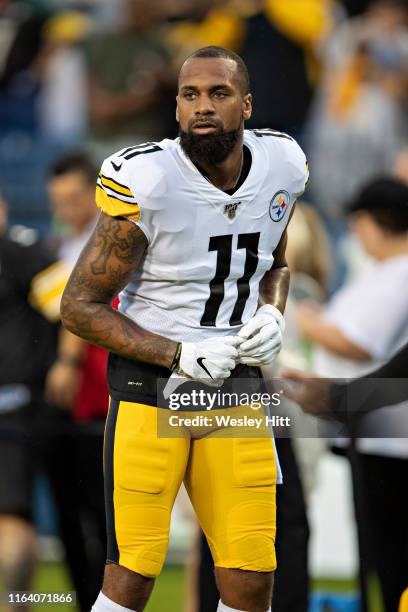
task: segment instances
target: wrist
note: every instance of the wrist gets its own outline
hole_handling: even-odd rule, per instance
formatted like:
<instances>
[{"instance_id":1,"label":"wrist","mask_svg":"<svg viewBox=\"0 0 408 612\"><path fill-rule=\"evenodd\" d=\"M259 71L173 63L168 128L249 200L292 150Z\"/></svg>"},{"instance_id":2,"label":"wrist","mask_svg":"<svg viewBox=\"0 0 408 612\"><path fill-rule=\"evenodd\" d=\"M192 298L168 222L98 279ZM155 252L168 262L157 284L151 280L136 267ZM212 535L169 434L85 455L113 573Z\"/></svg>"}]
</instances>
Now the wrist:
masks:
<instances>
[{"instance_id":1,"label":"wrist","mask_svg":"<svg viewBox=\"0 0 408 612\"><path fill-rule=\"evenodd\" d=\"M191 367L191 364L193 356L193 344L188 342L181 342L180 355L178 363L178 369L184 372L185 370L190 371Z\"/></svg>"},{"instance_id":2,"label":"wrist","mask_svg":"<svg viewBox=\"0 0 408 612\"><path fill-rule=\"evenodd\" d=\"M194 367L194 357L195 347L194 343L186 342L181 342L180 355L177 366L175 370L177 373L186 378L191 378Z\"/></svg>"},{"instance_id":3,"label":"wrist","mask_svg":"<svg viewBox=\"0 0 408 612\"><path fill-rule=\"evenodd\" d=\"M257 311L260 312L267 313L273 316L273 317L277 323L282 333L285 331L285 320L283 315L278 308L271 304L265 304Z\"/></svg>"},{"instance_id":4,"label":"wrist","mask_svg":"<svg viewBox=\"0 0 408 612\"><path fill-rule=\"evenodd\" d=\"M171 372L173 372L178 368L180 360L182 349L182 343L178 341L176 348L170 368Z\"/></svg>"}]
</instances>

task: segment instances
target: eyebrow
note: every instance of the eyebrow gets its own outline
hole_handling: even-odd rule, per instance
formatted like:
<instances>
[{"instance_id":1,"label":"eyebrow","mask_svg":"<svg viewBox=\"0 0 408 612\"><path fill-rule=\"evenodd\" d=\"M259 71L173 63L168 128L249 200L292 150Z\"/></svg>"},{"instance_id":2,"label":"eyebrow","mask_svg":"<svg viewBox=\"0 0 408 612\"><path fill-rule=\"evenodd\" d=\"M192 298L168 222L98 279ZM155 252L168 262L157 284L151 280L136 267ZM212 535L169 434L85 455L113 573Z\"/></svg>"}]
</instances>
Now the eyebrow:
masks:
<instances>
[{"instance_id":1,"label":"eyebrow","mask_svg":"<svg viewBox=\"0 0 408 612\"><path fill-rule=\"evenodd\" d=\"M210 87L210 92L217 91L215 90L222 89L227 89L232 90L231 86L227 84L220 84ZM193 85L184 85L180 87L180 91L185 90L190 90L198 92L199 88Z\"/></svg>"}]
</instances>

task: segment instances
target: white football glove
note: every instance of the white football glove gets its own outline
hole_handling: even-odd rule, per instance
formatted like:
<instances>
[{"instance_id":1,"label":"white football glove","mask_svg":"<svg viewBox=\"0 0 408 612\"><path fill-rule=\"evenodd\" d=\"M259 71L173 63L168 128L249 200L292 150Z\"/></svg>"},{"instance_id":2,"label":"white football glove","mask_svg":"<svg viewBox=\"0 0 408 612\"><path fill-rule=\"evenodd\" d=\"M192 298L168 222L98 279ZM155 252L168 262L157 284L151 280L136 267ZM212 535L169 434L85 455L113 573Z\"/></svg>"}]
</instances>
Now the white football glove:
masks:
<instances>
[{"instance_id":1,"label":"white football glove","mask_svg":"<svg viewBox=\"0 0 408 612\"><path fill-rule=\"evenodd\" d=\"M279 353L282 346L282 335L285 329L285 323L284 318L280 311L274 306L268 304L261 307L250 321L242 327L238 334L244 341L239 348L239 363L252 366L257 366L266 365L272 363Z\"/></svg>"},{"instance_id":2,"label":"white football glove","mask_svg":"<svg viewBox=\"0 0 408 612\"><path fill-rule=\"evenodd\" d=\"M212 338L196 343L182 342L181 353L176 375L183 376L196 380L211 386L220 386L226 378L230 376L231 372L236 366L238 359L238 352L237 348L243 340L237 336L227 336L225 337Z\"/></svg>"}]
</instances>

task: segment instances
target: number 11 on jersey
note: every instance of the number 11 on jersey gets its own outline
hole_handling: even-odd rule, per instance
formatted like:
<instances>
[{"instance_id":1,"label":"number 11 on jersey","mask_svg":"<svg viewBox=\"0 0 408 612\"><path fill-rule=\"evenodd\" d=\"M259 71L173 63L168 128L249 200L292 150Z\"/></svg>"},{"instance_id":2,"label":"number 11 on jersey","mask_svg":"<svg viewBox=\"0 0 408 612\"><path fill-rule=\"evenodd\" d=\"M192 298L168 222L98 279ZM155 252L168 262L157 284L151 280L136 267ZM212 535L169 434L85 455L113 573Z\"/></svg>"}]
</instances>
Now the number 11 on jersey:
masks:
<instances>
[{"instance_id":1,"label":"number 11 on jersey","mask_svg":"<svg viewBox=\"0 0 408 612\"><path fill-rule=\"evenodd\" d=\"M230 273L231 268L232 246L233 234L210 237L209 244L209 251L217 251L217 259L215 275L210 282L210 294L207 300L200 324L208 327L216 325L216 319L224 297L224 283ZM250 294L250 280L257 268L258 262L258 251L260 232L254 233L238 234L237 249L246 249L246 255L243 275L237 281L237 299L230 317L229 324L233 326L242 324L242 316L245 306Z\"/></svg>"}]
</instances>

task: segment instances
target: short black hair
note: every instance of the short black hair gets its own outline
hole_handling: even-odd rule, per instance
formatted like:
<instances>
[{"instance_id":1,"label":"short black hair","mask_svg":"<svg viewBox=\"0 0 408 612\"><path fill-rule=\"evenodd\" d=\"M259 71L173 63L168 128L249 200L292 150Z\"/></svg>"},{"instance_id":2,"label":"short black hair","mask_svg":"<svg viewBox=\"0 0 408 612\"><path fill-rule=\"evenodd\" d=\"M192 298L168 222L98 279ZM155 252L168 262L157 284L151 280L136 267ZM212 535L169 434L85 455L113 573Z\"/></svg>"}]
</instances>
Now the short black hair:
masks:
<instances>
[{"instance_id":1,"label":"short black hair","mask_svg":"<svg viewBox=\"0 0 408 612\"><path fill-rule=\"evenodd\" d=\"M243 59L237 54L231 50L220 46L206 46L198 49L188 56L184 62L183 65L191 59L202 58L214 58L229 59L235 62L237 66L237 71L242 80L244 88L244 94L250 93L250 80L247 67Z\"/></svg>"},{"instance_id":2,"label":"short black hair","mask_svg":"<svg viewBox=\"0 0 408 612\"><path fill-rule=\"evenodd\" d=\"M356 197L349 205L347 210L348 214L353 214L361 211L365 211L375 220L377 224L391 233L398 235L402 235L408 232L408 185L396 178L392 177L380 177L370 182L360 191Z\"/></svg>"},{"instance_id":3,"label":"short black hair","mask_svg":"<svg viewBox=\"0 0 408 612\"><path fill-rule=\"evenodd\" d=\"M97 168L93 160L85 153L81 151L72 151L65 154L55 160L51 166L49 172L49 179L51 179L62 176L66 174L79 172L83 174L88 183L94 184L97 178L98 172Z\"/></svg>"},{"instance_id":4,"label":"short black hair","mask_svg":"<svg viewBox=\"0 0 408 612\"><path fill-rule=\"evenodd\" d=\"M369 8L376 5L381 5L388 6L392 8L399 8L404 10L408 9L408 5L407 0L372 0L369 4Z\"/></svg>"}]
</instances>

